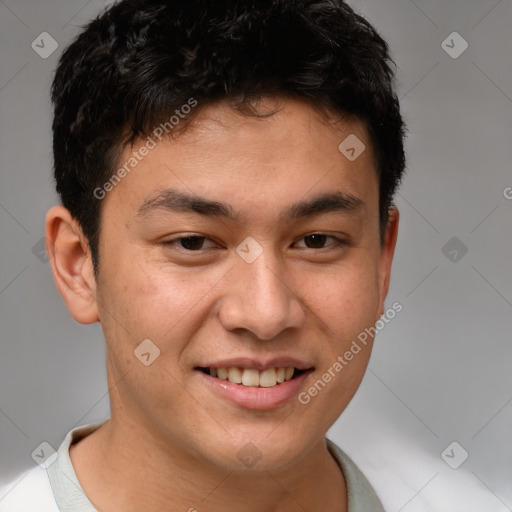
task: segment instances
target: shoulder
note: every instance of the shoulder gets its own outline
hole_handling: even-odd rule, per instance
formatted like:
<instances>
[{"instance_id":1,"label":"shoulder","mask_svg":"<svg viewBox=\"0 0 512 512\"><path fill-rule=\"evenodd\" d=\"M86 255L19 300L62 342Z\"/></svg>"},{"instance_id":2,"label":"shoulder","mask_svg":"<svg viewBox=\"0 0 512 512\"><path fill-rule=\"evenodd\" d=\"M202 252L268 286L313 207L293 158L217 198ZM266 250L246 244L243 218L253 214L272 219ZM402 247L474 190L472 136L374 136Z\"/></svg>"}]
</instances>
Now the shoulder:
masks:
<instances>
[{"instance_id":1,"label":"shoulder","mask_svg":"<svg viewBox=\"0 0 512 512\"><path fill-rule=\"evenodd\" d=\"M368 480L350 457L345 453L332 441L326 438L327 447L339 466L344 476L347 488L348 502L348 512L385 512L381 502Z\"/></svg>"},{"instance_id":2,"label":"shoulder","mask_svg":"<svg viewBox=\"0 0 512 512\"><path fill-rule=\"evenodd\" d=\"M37 466L20 475L10 482L0 487L0 512L35 512L59 512L52 490L49 478L46 470Z\"/></svg>"},{"instance_id":3,"label":"shoulder","mask_svg":"<svg viewBox=\"0 0 512 512\"><path fill-rule=\"evenodd\" d=\"M99 427L103 422L79 426L69 431L62 442L52 462L47 464L46 468L39 465L25 472L7 484L0 487L0 512L58 512L62 510L95 510L85 496L76 477L69 455L69 449L71 444L78 441Z\"/></svg>"}]
</instances>

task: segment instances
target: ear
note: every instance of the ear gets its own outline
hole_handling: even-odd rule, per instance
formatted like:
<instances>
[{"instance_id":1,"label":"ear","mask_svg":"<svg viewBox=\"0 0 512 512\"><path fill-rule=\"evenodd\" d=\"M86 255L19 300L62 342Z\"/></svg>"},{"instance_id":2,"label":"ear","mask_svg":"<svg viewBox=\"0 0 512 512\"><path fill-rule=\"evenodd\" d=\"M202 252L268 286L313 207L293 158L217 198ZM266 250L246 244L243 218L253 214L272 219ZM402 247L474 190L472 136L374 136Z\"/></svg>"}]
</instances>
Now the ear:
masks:
<instances>
[{"instance_id":1,"label":"ear","mask_svg":"<svg viewBox=\"0 0 512 512\"><path fill-rule=\"evenodd\" d=\"M384 243L381 247L379 267L379 304L378 315L376 320L384 314L385 300L388 293L390 281L392 263L398 234L399 218L399 210L394 206L389 209L389 218L386 230Z\"/></svg>"},{"instance_id":2,"label":"ear","mask_svg":"<svg viewBox=\"0 0 512 512\"><path fill-rule=\"evenodd\" d=\"M99 321L98 309L96 299L96 283L89 246L80 226L67 209L62 206L54 206L48 212L46 218L46 250L51 264L54 280L59 291L63 297L71 314L76 321L83 324L90 324Z\"/></svg>"}]
</instances>

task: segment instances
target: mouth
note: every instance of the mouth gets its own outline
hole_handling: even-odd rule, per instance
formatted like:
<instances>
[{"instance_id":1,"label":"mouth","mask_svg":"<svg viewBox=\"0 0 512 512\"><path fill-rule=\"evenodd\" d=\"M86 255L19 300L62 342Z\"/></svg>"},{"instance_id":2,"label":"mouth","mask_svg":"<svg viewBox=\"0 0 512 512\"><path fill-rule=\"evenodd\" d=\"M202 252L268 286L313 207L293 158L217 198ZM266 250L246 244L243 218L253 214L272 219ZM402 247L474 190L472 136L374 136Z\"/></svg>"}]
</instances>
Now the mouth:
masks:
<instances>
[{"instance_id":1,"label":"mouth","mask_svg":"<svg viewBox=\"0 0 512 512\"><path fill-rule=\"evenodd\" d=\"M315 367L305 361L288 356L283 356L265 360L248 357L240 357L227 359L220 361L203 361L194 368L196 375L200 377L199 382L222 400L232 404L239 408L266 411L275 410L286 404L292 403L299 392L306 384L311 374L315 371Z\"/></svg>"},{"instance_id":2,"label":"mouth","mask_svg":"<svg viewBox=\"0 0 512 512\"><path fill-rule=\"evenodd\" d=\"M227 381L231 383L246 387L272 388L281 385L298 377L311 369L300 369L292 366L284 367L274 367L262 370L233 366L235 367L201 367L195 368L203 373L217 379Z\"/></svg>"}]
</instances>

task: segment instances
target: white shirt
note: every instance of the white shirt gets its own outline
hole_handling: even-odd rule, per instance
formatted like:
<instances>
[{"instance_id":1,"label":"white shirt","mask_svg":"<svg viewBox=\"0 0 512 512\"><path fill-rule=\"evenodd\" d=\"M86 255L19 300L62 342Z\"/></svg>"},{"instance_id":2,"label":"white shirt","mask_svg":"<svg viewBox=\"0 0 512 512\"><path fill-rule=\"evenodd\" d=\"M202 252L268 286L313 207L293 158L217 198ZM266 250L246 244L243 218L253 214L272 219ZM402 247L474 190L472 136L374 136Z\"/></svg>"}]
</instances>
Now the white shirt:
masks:
<instances>
[{"instance_id":1,"label":"white shirt","mask_svg":"<svg viewBox=\"0 0 512 512\"><path fill-rule=\"evenodd\" d=\"M0 489L0 512L96 512L79 483L69 456L69 447L97 429L103 423L97 423L78 427L69 431L58 450L57 455L52 463L48 463L47 469L37 466ZM331 441L327 439L327 447L340 467L344 475L347 487L348 499L348 512L384 512L382 505L368 481L349 457Z\"/></svg>"}]
</instances>

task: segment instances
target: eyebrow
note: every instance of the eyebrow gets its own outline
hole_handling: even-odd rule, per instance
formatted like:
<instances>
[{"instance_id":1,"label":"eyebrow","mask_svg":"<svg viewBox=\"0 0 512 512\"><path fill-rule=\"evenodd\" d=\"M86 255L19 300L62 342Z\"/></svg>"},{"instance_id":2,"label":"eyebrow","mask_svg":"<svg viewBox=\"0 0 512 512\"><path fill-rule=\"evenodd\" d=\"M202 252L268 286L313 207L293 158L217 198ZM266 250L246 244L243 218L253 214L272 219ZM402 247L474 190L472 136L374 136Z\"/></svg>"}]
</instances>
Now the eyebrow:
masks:
<instances>
[{"instance_id":1,"label":"eyebrow","mask_svg":"<svg viewBox=\"0 0 512 512\"><path fill-rule=\"evenodd\" d=\"M236 222L241 220L242 215L234 211L232 207L228 204L208 199L197 195L185 193L174 189L167 189L158 192L154 197L148 199L142 204L137 213L137 217L146 217L159 210L178 213L194 213L210 217L219 217ZM336 212L351 215L361 215L367 213L366 204L359 197L343 192L331 192L296 202L280 215L281 222L292 221L324 214Z\"/></svg>"}]
</instances>

